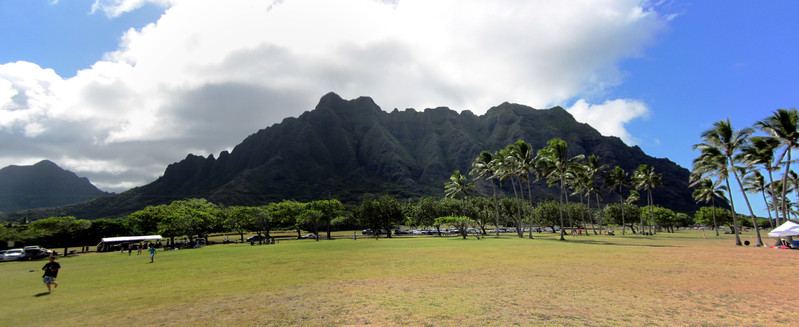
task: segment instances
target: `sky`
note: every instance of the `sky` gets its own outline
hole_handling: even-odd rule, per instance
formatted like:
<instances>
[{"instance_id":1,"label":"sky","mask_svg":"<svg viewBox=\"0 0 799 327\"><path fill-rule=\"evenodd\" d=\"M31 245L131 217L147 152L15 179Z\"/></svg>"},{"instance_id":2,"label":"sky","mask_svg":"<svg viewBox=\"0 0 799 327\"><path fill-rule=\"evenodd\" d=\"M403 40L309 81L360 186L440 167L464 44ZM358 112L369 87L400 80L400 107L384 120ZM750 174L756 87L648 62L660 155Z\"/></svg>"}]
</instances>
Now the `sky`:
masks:
<instances>
[{"instance_id":1,"label":"sky","mask_svg":"<svg viewBox=\"0 0 799 327\"><path fill-rule=\"evenodd\" d=\"M735 128L749 127L779 108L795 108L799 102L799 1L766 1L508 0L484 1L460 0L234 0L2 0L0 6L0 166L31 165L45 158L91 181L104 191L119 192L155 181L169 164L181 160L189 153L206 156L231 149L252 133L314 108L320 97L332 91L347 99L369 96L385 111L442 107L481 114L505 101L543 109L560 106L606 135L620 137L626 144L640 146L648 155L669 159L688 169L698 153L691 148L714 122L729 118Z\"/></svg>"}]
</instances>

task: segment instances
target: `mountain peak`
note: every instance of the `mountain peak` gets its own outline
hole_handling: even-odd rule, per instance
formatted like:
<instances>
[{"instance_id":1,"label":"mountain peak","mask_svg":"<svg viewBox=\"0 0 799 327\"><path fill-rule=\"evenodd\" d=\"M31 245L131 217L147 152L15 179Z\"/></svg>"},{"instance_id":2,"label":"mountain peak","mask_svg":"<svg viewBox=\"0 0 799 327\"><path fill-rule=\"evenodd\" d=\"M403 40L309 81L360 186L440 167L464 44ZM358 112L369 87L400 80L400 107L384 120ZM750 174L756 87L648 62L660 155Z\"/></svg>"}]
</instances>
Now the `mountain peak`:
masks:
<instances>
[{"instance_id":1,"label":"mountain peak","mask_svg":"<svg viewBox=\"0 0 799 327\"><path fill-rule=\"evenodd\" d=\"M11 212L26 209L61 206L92 199L109 194L98 189L90 183L88 179L79 177L72 172L63 169L53 162L48 160L43 160L31 166L10 166L0 169L0 212Z\"/></svg>"}]
</instances>

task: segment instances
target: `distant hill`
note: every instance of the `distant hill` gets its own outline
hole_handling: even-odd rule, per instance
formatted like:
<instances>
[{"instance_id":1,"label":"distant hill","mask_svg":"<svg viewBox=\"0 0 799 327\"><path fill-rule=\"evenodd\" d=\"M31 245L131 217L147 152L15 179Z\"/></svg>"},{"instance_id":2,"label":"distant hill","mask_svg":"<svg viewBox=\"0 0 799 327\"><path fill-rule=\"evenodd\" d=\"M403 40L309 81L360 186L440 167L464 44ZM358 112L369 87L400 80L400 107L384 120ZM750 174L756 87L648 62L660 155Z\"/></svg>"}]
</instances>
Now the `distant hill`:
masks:
<instances>
[{"instance_id":1,"label":"distant hill","mask_svg":"<svg viewBox=\"0 0 799 327\"><path fill-rule=\"evenodd\" d=\"M316 108L295 118L289 118L249 136L229 153L206 157L189 155L183 160L168 166L162 177L151 183L111 197L99 199L76 206L59 208L60 213L86 218L120 215L151 205L189 197L203 197L215 202L230 205L255 205L285 199L304 201L332 197L347 202L359 201L364 193L386 193L402 198L408 198L428 195L443 196L443 185L455 169L468 174L472 160L483 150L496 151L520 139L527 141L537 151L555 136L568 142L572 154L596 154L603 163L633 171L639 164L654 165L656 172L663 174L663 186L654 190L654 203L682 212L697 210L687 183L690 172L669 160L650 157L637 147L629 147L616 137L604 137L589 125L578 122L561 107L539 110L517 104L504 103L488 110L486 114L478 116L468 111L458 113L447 108L385 112L369 97L346 100L331 92L322 97ZM536 198L556 198L557 190L539 182L533 187ZM491 188L484 184L480 191L487 195ZM616 201L616 195L606 194L606 201Z\"/></svg>"},{"instance_id":2,"label":"distant hill","mask_svg":"<svg viewBox=\"0 0 799 327\"><path fill-rule=\"evenodd\" d=\"M0 169L0 212L13 212L26 209L62 206L110 195L98 189L86 178L82 178L71 172L61 168L51 161L43 160L31 166L10 166Z\"/></svg>"}]
</instances>

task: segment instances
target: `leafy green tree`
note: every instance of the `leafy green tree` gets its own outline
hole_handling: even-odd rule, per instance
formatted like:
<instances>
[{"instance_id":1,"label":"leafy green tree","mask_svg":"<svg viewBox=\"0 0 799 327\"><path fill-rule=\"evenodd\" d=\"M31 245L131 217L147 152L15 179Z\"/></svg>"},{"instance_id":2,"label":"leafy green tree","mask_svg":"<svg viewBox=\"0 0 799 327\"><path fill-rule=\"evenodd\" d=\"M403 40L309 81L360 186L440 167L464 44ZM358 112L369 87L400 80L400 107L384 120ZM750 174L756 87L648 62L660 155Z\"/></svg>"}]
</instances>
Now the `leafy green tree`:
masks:
<instances>
[{"instance_id":1,"label":"leafy green tree","mask_svg":"<svg viewBox=\"0 0 799 327\"><path fill-rule=\"evenodd\" d=\"M379 234L376 232L382 229L387 232L387 237L391 237L392 228L396 225L404 222L404 217L402 209L399 203L392 196L384 195L377 198L373 198L369 197L365 198L361 205L354 213L357 220L363 225L373 230L377 236Z\"/></svg>"},{"instance_id":2,"label":"leafy green tree","mask_svg":"<svg viewBox=\"0 0 799 327\"><path fill-rule=\"evenodd\" d=\"M551 199L545 199L538 204L534 209L534 215L536 224L540 226L547 226L551 228L553 233L555 233L555 226L558 225L558 220L561 208L559 203Z\"/></svg>"},{"instance_id":3,"label":"leafy green tree","mask_svg":"<svg viewBox=\"0 0 799 327\"><path fill-rule=\"evenodd\" d=\"M714 207L701 207L694 215L694 221L699 224L706 225L713 225L716 229L718 225L728 225L732 230L736 229L734 219L731 211L727 209Z\"/></svg>"},{"instance_id":4,"label":"leafy green tree","mask_svg":"<svg viewBox=\"0 0 799 327\"><path fill-rule=\"evenodd\" d=\"M35 221L30 224L31 229L51 238L56 245L64 246L64 254L66 254L70 243L74 241L74 235L81 231L88 229L91 225L91 221L83 219L77 219L72 216L67 216L63 217L51 217Z\"/></svg>"},{"instance_id":5,"label":"leafy green tree","mask_svg":"<svg viewBox=\"0 0 799 327\"><path fill-rule=\"evenodd\" d=\"M167 214L167 205L159 205L157 206L148 206L141 210L132 213L128 215L128 225L135 235L148 235L158 233L158 224Z\"/></svg>"},{"instance_id":6,"label":"leafy green tree","mask_svg":"<svg viewBox=\"0 0 799 327\"><path fill-rule=\"evenodd\" d=\"M182 233L191 240L195 236L205 239L207 244L209 233L219 228L222 224L220 210L216 205L200 198L193 198L191 199L173 201L169 206L168 215L175 225Z\"/></svg>"},{"instance_id":7,"label":"leafy green tree","mask_svg":"<svg viewBox=\"0 0 799 327\"><path fill-rule=\"evenodd\" d=\"M641 215L643 219L647 220L654 219L654 221L647 221L651 225L649 226L656 225L660 228L664 228L673 234L675 228L678 224L677 217L675 213L671 210L666 208L649 206L645 207L641 210Z\"/></svg>"},{"instance_id":8,"label":"leafy green tree","mask_svg":"<svg viewBox=\"0 0 799 327\"><path fill-rule=\"evenodd\" d=\"M308 204L306 204L300 216L298 225L304 229L310 231L314 234L316 241L319 241L319 226L323 223L325 216L323 212L314 208Z\"/></svg>"},{"instance_id":9,"label":"leafy green tree","mask_svg":"<svg viewBox=\"0 0 799 327\"><path fill-rule=\"evenodd\" d=\"M629 227L633 233L636 233L635 228L635 221L626 221L624 218L623 212L630 217L639 217L641 210L637 205L624 203L622 208L622 204L608 204L604 209L604 215L606 223L610 223L622 225L627 224L626 227Z\"/></svg>"},{"instance_id":10,"label":"leafy green tree","mask_svg":"<svg viewBox=\"0 0 799 327\"><path fill-rule=\"evenodd\" d=\"M83 239L81 243L86 244L98 244L103 237L113 237L129 235L136 235L129 226L128 219L124 218L111 219L105 218L91 220L91 226L85 231ZM157 233L157 226L156 228L151 234Z\"/></svg>"},{"instance_id":11,"label":"leafy green tree","mask_svg":"<svg viewBox=\"0 0 799 327\"><path fill-rule=\"evenodd\" d=\"M284 201L269 204L267 207L268 214L272 219L272 221L280 224L281 226L291 228L296 230L298 239L302 237L301 230L301 219L304 209L303 204L292 200L282 200Z\"/></svg>"},{"instance_id":12,"label":"leafy green tree","mask_svg":"<svg viewBox=\"0 0 799 327\"><path fill-rule=\"evenodd\" d=\"M331 229L332 221L340 216L344 210L344 206L339 200L335 199L330 199L326 200L318 200L308 203L308 205L311 209L319 211L322 215L321 219L321 223L326 226L327 235L327 239L331 239ZM317 239L318 241L318 235L316 235Z\"/></svg>"},{"instance_id":13,"label":"leafy green tree","mask_svg":"<svg viewBox=\"0 0 799 327\"><path fill-rule=\"evenodd\" d=\"M463 238L463 239L467 239L468 234L467 230L471 227L474 222L471 218L464 216L446 216L442 217L438 217L436 220L436 225L447 225L455 227L459 232ZM479 240L479 235L475 235L476 236Z\"/></svg>"},{"instance_id":14,"label":"leafy green tree","mask_svg":"<svg viewBox=\"0 0 799 327\"><path fill-rule=\"evenodd\" d=\"M480 229L482 234L485 235L487 234L485 227L493 217L493 213L498 211L493 202L487 198L483 197L476 197L471 199L470 203L467 206L474 215L470 216L475 222ZM498 216L497 219L498 222Z\"/></svg>"},{"instance_id":15,"label":"leafy green tree","mask_svg":"<svg viewBox=\"0 0 799 327\"><path fill-rule=\"evenodd\" d=\"M261 208L248 206L234 206L229 208L225 218L224 224L227 229L235 232L240 235L240 241L244 242L244 233L253 228L255 217L260 214ZM260 231L258 231L258 235L260 236Z\"/></svg>"},{"instance_id":16,"label":"leafy green tree","mask_svg":"<svg viewBox=\"0 0 799 327\"><path fill-rule=\"evenodd\" d=\"M271 239L270 231L276 226L276 222L272 218L269 213L268 206L260 206L258 207L253 207L256 209L251 212L250 229L256 231L257 235L263 234L267 239Z\"/></svg>"}]
</instances>

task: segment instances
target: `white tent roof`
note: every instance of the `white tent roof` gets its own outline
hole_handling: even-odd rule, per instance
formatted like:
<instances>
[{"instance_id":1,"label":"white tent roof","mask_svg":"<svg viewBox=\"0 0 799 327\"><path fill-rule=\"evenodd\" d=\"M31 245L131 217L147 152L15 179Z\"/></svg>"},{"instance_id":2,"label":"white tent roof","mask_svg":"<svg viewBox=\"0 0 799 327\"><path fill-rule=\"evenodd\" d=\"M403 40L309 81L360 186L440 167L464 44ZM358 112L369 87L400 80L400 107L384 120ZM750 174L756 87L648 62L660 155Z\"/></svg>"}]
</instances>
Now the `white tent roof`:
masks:
<instances>
[{"instance_id":1,"label":"white tent roof","mask_svg":"<svg viewBox=\"0 0 799 327\"><path fill-rule=\"evenodd\" d=\"M130 236L114 237L102 238L101 241L104 242L118 242L135 241L156 240L160 240L163 238L159 235L149 235L145 236Z\"/></svg>"},{"instance_id":2,"label":"white tent roof","mask_svg":"<svg viewBox=\"0 0 799 327\"><path fill-rule=\"evenodd\" d=\"M799 236L799 224L789 221L788 221L768 233L769 237L776 237Z\"/></svg>"}]
</instances>

